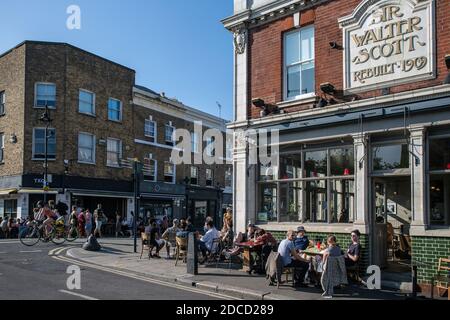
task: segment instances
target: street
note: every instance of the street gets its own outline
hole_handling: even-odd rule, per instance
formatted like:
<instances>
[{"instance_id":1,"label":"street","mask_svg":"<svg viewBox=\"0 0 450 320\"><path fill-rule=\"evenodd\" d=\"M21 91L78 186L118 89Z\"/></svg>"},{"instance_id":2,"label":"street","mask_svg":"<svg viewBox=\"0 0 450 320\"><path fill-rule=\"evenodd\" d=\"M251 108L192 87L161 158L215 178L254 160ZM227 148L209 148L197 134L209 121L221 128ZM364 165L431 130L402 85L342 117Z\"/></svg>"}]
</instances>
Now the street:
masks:
<instances>
[{"instance_id":1,"label":"street","mask_svg":"<svg viewBox=\"0 0 450 320\"><path fill-rule=\"evenodd\" d=\"M197 289L184 288L176 285L162 285L148 281L100 270L96 268L87 267L83 262L81 269L81 290L68 290L66 283L71 274L66 273L67 269L72 263L58 259L48 253L57 252L59 247L63 250L63 246L58 247L53 244L40 243L33 247L26 247L16 240L1 240L0 245L0 295L3 300L89 300L201 300L222 299L227 297L204 292Z\"/></svg>"}]
</instances>

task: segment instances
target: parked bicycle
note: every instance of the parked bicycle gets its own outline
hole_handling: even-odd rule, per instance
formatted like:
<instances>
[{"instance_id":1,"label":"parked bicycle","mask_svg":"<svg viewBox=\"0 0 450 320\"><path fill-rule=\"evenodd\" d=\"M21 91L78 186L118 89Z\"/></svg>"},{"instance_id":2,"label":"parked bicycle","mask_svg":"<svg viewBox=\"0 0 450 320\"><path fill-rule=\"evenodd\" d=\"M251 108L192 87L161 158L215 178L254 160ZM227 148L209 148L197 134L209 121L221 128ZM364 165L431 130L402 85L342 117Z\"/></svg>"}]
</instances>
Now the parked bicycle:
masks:
<instances>
[{"instance_id":1,"label":"parked bicycle","mask_svg":"<svg viewBox=\"0 0 450 320\"><path fill-rule=\"evenodd\" d=\"M65 225L63 220L60 220L53 223L47 237L45 235L44 227L43 221L31 221L19 234L19 238L21 243L26 246L32 246L36 245L40 241L47 242L51 241L55 244L59 245L63 244L66 240L70 242L75 241L78 237L78 230L71 226L68 229Z\"/></svg>"}]
</instances>

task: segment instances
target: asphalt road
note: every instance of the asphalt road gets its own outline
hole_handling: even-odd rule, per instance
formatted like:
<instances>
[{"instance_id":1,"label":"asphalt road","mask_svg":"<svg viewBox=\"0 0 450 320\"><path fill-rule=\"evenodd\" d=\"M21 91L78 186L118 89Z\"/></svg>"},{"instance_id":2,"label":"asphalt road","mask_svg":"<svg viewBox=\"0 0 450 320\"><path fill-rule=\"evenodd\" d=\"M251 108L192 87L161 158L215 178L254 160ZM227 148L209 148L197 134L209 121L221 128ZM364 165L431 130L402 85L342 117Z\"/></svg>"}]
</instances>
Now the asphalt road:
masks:
<instances>
[{"instance_id":1,"label":"asphalt road","mask_svg":"<svg viewBox=\"0 0 450 320\"><path fill-rule=\"evenodd\" d=\"M40 243L33 247L26 247L14 240L0 240L0 297L4 300L20 300L24 299L35 300L85 300L178 300L217 300L218 296L189 291L189 288L183 289L156 284L83 266L81 268L81 290L69 290L66 283L70 274L66 273L71 263L57 260L49 255L49 251L57 247L53 244L46 244Z\"/></svg>"}]
</instances>

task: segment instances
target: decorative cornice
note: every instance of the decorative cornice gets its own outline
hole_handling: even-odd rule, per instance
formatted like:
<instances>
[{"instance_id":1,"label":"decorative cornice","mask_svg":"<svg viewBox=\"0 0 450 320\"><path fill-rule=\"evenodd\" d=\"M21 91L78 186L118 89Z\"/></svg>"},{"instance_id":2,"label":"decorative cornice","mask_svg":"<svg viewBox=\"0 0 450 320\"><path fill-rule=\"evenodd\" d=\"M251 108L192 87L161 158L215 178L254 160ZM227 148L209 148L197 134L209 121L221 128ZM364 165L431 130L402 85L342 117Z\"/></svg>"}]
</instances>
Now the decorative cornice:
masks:
<instances>
[{"instance_id":1,"label":"decorative cornice","mask_svg":"<svg viewBox=\"0 0 450 320\"><path fill-rule=\"evenodd\" d=\"M249 29L266 24L279 19L293 14L299 11L303 11L315 6L332 1L330 0L274 0L274 1L266 5L251 10L247 10L238 13L221 21L226 29L230 30L231 32L235 32L245 26Z\"/></svg>"}]
</instances>

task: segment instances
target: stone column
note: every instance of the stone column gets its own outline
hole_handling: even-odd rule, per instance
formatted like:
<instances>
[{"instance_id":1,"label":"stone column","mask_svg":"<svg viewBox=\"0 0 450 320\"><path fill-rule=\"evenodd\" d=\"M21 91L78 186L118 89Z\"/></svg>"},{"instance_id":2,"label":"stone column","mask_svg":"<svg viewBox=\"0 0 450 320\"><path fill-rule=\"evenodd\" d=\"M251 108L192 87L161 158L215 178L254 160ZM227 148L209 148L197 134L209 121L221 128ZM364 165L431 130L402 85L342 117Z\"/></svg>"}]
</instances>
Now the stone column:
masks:
<instances>
[{"instance_id":1,"label":"stone column","mask_svg":"<svg viewBox=\"0 0 450 320\"><path fill-rule=\"evenodd\" d=\"M410 146L411 180L411 214L412 218L410 231L413 235L414 231L424 230L428 220L427 212L428 212L427 208L426 171L426 156L425 154L426 150L425 146L426 130L424 127L412 127L410 130L410 137L411 141Z\"/></svg>"},{"instance_id":2,"label":"stone column","mask_svg":"<svg viewBox=\"0 0 450 320\"><path fill-rule=\"evenodd\" d=\"M369 177L369 151L368 136L365 134L358 134L353 136L354 142L355 166L355 182L356 204L356 217L354 222L355 228L357 228L363 233L367 233L369 230L369 222L370 224L369 213L370 205L371 201L369 193L370 178Z\"/></svg>"},{"instance_id":3,"label":"stone column","mask_svg":"<svg viewBox=\"0 0 450 320\"><path fill-rule=\"evenodd\" d=\"M235 53L234 57L235 61L234 74L234 79L235 115L235 121L243 121L247 120L248 90L248 45L247 47L248 32L246 28L242 27L233 32Z\"/></svg>"}]
</instances>

